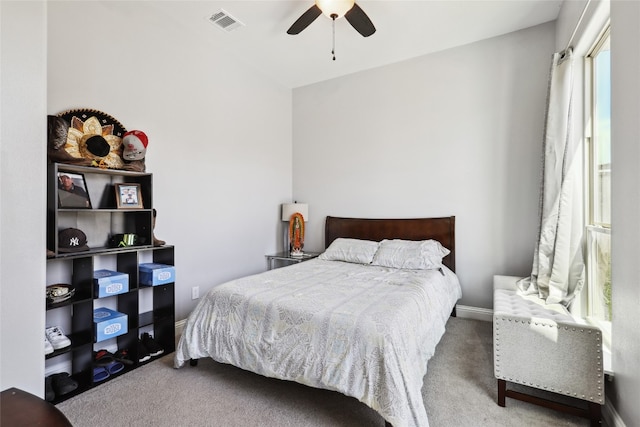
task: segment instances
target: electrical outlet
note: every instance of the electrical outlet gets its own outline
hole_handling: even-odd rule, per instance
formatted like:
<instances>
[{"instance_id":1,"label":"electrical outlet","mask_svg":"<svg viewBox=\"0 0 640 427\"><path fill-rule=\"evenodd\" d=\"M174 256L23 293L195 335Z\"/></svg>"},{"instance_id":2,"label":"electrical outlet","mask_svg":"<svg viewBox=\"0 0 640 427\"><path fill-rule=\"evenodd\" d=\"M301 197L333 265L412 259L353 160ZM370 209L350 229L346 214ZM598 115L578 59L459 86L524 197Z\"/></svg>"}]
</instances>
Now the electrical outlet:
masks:
<instances>
[{"instance_id":1,"label":"electrical outlet","mask_svg":"<svg viewBox=\"0 0 640 427\"><path fill-rule=\"evenodd\" d=\"M192 300L194 300L199 298L199 287L195 286L197 287L192 287Z\"/></svg>"}]
</instances>

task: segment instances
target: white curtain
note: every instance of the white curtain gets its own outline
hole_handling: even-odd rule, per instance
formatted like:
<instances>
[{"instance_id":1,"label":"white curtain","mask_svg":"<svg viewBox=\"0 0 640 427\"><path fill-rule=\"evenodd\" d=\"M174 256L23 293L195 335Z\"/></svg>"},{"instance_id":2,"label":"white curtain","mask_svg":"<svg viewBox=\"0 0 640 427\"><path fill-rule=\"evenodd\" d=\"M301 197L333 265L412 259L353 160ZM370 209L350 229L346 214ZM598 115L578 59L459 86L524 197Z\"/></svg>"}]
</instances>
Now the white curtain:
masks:
<instances>
[{"instance_id":1,"label":"white curtain","mask_svg":"<svg viewBox=\"0 0 640 427\"><path fill-rule=\"evenodd\" d=\"M540 200L540 223L531 276L522 280L518 283L520 291L525 294L536 294L548 303L559 303L568 306L584 285L584 261L582 240L584 235L583 216L583 179L580 140L572 136L572 104L573 80L572 76L573 54L571 50L554 53L550 73L544 139L544 151Z\"/></svg>"}]
</instances>

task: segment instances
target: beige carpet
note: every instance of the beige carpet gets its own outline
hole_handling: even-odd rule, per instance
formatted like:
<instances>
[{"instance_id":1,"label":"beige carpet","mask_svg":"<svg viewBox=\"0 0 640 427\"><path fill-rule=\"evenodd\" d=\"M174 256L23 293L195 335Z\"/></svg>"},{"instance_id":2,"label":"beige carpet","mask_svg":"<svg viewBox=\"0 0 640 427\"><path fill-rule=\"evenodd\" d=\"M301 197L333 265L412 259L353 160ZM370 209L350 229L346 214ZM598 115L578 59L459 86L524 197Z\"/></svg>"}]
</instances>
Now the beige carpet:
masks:
<instances>
[{"instance_id":1,"label":"beige carpet","mask_svg":"<svg viewBox=\"0 0 640 427\"><path fill-rule=\"evenodd\" d=\"M76 427L148 426L350 426L384 426L384 420L375 412L356 400L334 392L314 389L295 383L266 378L226 365L216 363L211 360L201 360L196 368L186 366L178 370L173 368L171 354L71 399L56 405ZM495 404L497 395L492 362L492 331L490 323L451 317L446 332L429 364L423 391L431 427L525 426L530 427L567 426L589 426L589 421L507 398L506 409Z\"/></svg>"}]
</instances>

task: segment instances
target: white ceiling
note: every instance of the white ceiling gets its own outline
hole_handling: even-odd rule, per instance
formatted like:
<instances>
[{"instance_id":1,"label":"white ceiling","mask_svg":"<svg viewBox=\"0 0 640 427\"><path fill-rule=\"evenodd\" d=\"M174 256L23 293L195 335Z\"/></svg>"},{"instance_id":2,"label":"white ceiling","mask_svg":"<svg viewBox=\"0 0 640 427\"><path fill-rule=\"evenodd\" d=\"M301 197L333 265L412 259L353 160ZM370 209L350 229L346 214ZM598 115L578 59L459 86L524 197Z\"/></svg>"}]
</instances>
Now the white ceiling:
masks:
<instances>
[{"instance_id":1,"label":"white ceiling","mask_svg":"<svg viewBox=\"0 0 640 427\"><path fill-rule=\"evenodd\" d=\"M322 15L298 35L289 35L285 32L295 20L313 4L313 0L260 0L252 1L237 0L233 1L165 1L143 2L147 8L154 8L172 23L215 45L287 87L293 88L455 47L557 19L562 0L369 0L358 0L358 4L367 14L377 28L376 33L366 39L357 33L344 18L336 20L336 60L332 61L332 29L331 20ZM207 19L221 8L246 25L227 33L211 23Z\"/></svg>"}]
</instances>

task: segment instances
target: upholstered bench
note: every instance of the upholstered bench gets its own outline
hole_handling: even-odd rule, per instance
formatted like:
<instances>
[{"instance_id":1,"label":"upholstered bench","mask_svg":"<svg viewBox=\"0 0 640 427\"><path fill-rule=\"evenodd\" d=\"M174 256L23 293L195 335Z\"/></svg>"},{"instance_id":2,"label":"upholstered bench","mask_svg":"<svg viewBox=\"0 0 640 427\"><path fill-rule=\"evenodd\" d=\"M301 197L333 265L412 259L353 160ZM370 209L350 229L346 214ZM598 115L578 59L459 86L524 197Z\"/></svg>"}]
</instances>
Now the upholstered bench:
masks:
<instances>
[{"instance_id":1,"label":"upholstered bench","mask_svg":"<svg viewBox=\"0 0 640 427\"><path fill-rule=\"evenodd\" d=\"M598 328L577 320L560 304L547 305L537 297L519 295L516 291L516 283L520 278L512 276L494 276L494 311L493 315L494 373L498 381L498 404L504 407L506 396L591 419L591 426L600 426L601 408L605 401L602 344L602 334ZM508 382L548 391L586 401L588 409L553 401L526 393L507 389Z\"/></svg>"}]
</instances>

